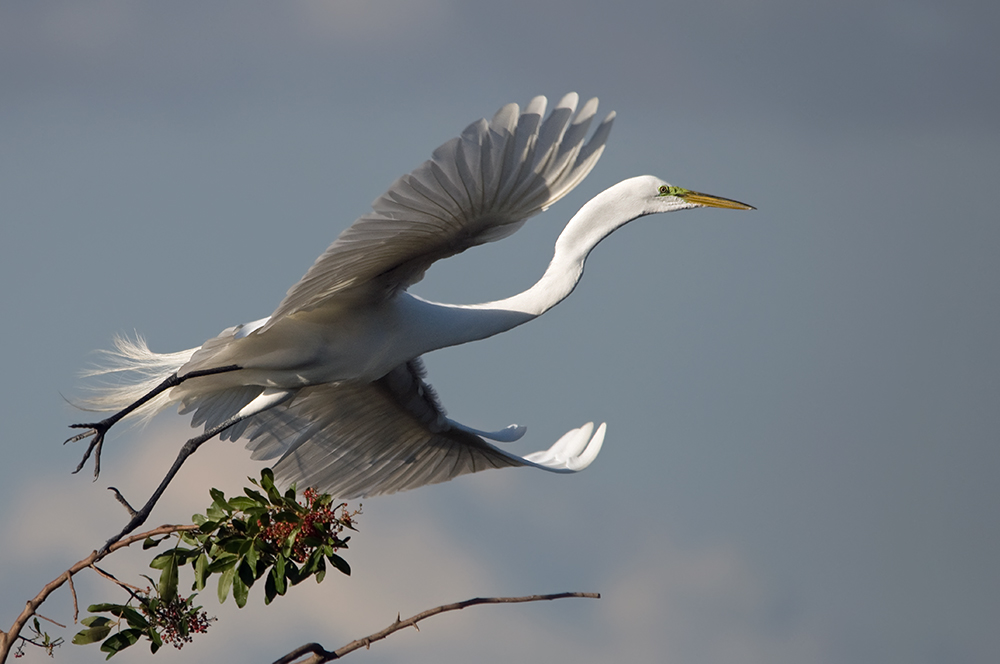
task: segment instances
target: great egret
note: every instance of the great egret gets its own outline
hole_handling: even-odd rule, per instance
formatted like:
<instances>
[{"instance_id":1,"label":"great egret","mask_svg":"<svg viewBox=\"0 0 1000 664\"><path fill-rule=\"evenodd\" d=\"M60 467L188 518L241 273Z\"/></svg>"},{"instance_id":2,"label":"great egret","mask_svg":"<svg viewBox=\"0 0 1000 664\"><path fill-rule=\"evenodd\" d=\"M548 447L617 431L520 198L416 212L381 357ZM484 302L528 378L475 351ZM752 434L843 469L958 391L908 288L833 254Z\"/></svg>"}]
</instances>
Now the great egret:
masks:
<instances>
[{"instance_id":1,"label":"great egret","mask_svg":"<svg viewBox=\"0 0 1000 664\"><path fill-rule=\"evenodd\" d=\"M95 375L125 372L134 380L101 388L86 404L92 409L120 411L99 423L72 425L88 430L69 440L92 437L84 462L95 447L95 475L105 432L122 417L156 413L174 402L208 433L234 440L245 438L254 459L279 459L273 469L277 480L315 487L344 499L399 491L490 468L525 465L555 472L574 472L589 466L601 448L606 428L589 423L566 434L547 450L519 457L486 441L510 442L523 436L525 428L514 424L498 432L477 431L448 418L425 379L420 356L430 351L489 337L534 319L567 297L580 279L588 253L612 231L641 216L704 206L753 210L745 204L684 189L647 175L624 180L591 199L569 222L557 240L551 263L535 286L513 297L483 304L453 305L427 301L407 292L433 262L514 233L530 217L562 198L588 174L602 153L615 116L612 112L585 142L598 102L591 98L577 114L578 95L566 95L543 122L547 100L536 96L522 112L515 103L502 107L491 121L481 120L434 151L432 158L394 183L373 205L373 210L345 230L289 292L270 317L229 328L197 348L169 354L152 353L142 340L117 339L109 366L90 372Z\"/></svg>"}]
</instances>

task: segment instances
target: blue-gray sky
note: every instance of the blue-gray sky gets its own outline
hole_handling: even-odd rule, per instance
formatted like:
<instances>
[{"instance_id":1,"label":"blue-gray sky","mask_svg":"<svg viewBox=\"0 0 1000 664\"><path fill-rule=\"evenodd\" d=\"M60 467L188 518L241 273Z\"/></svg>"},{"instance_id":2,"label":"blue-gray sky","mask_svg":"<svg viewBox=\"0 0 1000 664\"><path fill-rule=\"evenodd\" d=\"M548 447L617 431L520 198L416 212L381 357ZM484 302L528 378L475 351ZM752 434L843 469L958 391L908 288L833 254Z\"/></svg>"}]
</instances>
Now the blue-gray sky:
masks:
<instances>
[{"instance_id":1,"label":"blue-gray sky","mask_svg":"<svg viewBox=\"0 0 1000 664\"><path fill-rule=\"evenodd\" d=\"M524 470L488 473L365 503L350 579L333 578L268 610L206 606L223 620L181 656L268 662L307 639L333 647L386 625L397 615L476 595L588 590L605 593L601 601L467 610L352 656L371 662L577 661L913 663L993 661L1000 648L999 486L1000 431L1000 226L992 195L1000 169L1000 12L994 3L886 0L804 4L785 0L736 2L403 0L244 2L5 2L0 7L0 251L4 311L2 405L0 624L8 626L25 598L112 532L124 516L103 488L116 483L138 502L189 431L175 414L109 439L101 482L70 475L81 449L59 445L80 415L62 400L79 389L78 373L116 332L140 331L160 352L192 347L227 326L265 316L331 240L395 179L468 124L509 102L576 91L619 113L605 156L577 191L511 238L437 265L414 292L441 301L480 302L522 290L542 273L562 224L588 197L626 177L650 172L680 185L753 203L758 212L698 211L639 220L598 246L574 295L540 320L494 339L429 355L429 377L453 417L474 427L529 426L518 452L546 447L565 431L592 419L610 424L605 450L589 470L569 478ZM167 495L153 522L182 520L205 503L211 484L233 489L257 467L238 446L217 442ZM97 649L65 646L56 656L65 663L104 661ZM44 609L53 620L71 621L69 597L56 595ZM113 597L111 587L80 581L85 603ZM142 571L140 559L108 565Z\"/></svg>"}]
</instances>

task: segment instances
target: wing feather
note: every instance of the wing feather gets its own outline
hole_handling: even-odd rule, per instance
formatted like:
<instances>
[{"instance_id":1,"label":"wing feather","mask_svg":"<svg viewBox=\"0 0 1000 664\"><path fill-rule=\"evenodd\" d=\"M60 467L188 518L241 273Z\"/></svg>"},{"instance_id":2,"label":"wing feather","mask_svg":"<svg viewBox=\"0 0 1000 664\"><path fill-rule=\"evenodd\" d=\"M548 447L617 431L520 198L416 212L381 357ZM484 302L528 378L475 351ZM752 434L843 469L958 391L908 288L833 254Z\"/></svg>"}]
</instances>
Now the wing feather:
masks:
<instances>
[{"instance_id":1,"label":"wing feather","mask_svg":"<svg viewBox=\"0 0 1000 664\"><path fill-rule=\"evenodd\" d=\"M498 240L516 231L528 219L564 196L588 174L603 151L614 115L610 114L587 141L586 136L597 109L597 99L590 99L577 114L578 95L566 94L543 122L547 102L543 96L532 99L522 113L517 104L504 105L489 121L479 120L434 151L432 158L400 178L372 204L373 210L349 226L290 290L262 330L287 315L320 307L334 299L371 302L386 298L420 280L428 267L435 261L456 254L478 244Z\"/></svg>"},{"instance_id":2,"label":"wing feather","mask_svg":"<svg viewBox=\"0 0 1000 664\"><path fill-rule=\"evenodd\" d=\"M255 459L282 455L274 467L275 477L285 483L297 482L301 486L313 486L341 498L353 498L394 492L449 480L460 475L486 469L530 464L491 445L478 436L450 425L432 390L423 380L420 361L414 360L395 369L380 380L368 384L346 383L320 385L303 388L294 399L251 418L245 436Z\"/></svg>"}]
</instances>

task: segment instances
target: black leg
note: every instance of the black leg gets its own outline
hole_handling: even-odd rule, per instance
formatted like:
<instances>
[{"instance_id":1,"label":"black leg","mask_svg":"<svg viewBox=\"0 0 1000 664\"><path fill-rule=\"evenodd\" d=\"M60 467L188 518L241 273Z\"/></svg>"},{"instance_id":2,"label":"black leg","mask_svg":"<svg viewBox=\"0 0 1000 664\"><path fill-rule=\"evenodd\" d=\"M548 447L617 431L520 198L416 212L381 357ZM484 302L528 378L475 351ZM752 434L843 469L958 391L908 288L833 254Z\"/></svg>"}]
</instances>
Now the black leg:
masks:
<instances>
[{"instance_id":1,"label":"black leg","mask_svg":"<svg viewBox=\"0 0 1000 664\"><path fill-rule=\"evenodd\" d=\"M153 494L142 508L134 512L131 519L121 532L107 541L100 551L101 555L108 551L111 545L128 535L145 522L153 508L185 461L190 456L205 442L246 418L257 413L251 413L244 415L236 415L220 424L189 440L185 443L171 467Z\"/></svg>"},{"instance_id":2,"label":"black leg","mask_svg":"<svg viewBox=\"0 0 1000 664\"><path fill-rule=\"evenodd\" d=\"M77 473L82 469L93 452L95 456L94 471L94 479L98 478L100 470L100 459L104 438L108 430L119 421L161 393L189 379L204 376L233 371L241 368L236 365L229 365L222 367L191 372L181 376L173 373L155 388L122 410L105 419L95 423L70 424L70 428L81 428L87 430L66 440L64 444L78 441L93 436L82 459L73 473Z\"/></svg>"}]
</instances>

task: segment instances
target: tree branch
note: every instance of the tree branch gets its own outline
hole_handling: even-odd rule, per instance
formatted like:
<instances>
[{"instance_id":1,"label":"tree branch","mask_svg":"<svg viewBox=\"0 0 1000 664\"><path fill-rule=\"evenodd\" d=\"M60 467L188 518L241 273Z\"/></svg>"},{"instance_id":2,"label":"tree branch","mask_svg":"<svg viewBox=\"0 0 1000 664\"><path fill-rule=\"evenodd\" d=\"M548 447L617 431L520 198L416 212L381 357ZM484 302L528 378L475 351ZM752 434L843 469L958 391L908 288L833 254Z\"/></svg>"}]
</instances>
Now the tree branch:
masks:
<instances>
[{"instance_id":1,"label":"tree branch","mask_svg":"<svg viewBox=\"0 0 1000 664\"><path fill-rule=\"evenodd\" d=\"M74 608L73 619L74 625L78 619L79 610L78 599L72 577L67 571L65 574L68 585L72 595Z\"/></svg>"},{"instance_id":2,"label":"tree branch","mask_svg":"<svg viewBox=\"0 0 1000 664\"><path fill-rule=\"evenodd\" d=\"M146 532L124 538L111 544L107 551L94 551L87 557L79 561L46 585L36 596L27 602L25 607L7 632L0 630L0 664L5 662L13 645L20 636L22 630L32 616L37 614L38 607L57 589L68 582L73 591L74 605L74 620L76 615L76 595L72 585L72 577L78 572L91 566L116 550L127 547L138 541L142 541L149 537L183 531L197 530L197 525L190 524L186 525L164 525Z\"/></svg>"},{"instance_id":3,"label":"tree branch","mask_svg":"<svg viewBox=\"0 0 1000 664\"><path fill-rule=\"evenodd\" d=\"M174 462L161 482L143 507L136 511L124 499L116 488L110 487L130 513L132 518L120 533L108 540L99 552L103 554L110 550L116 542L120 541L144 523L151 513L151 511L188 457L192 455L200 446L212 438L238 423L252 416L252 414L237 414L216 426L205 430L202 434L188 440L181 448ZM185 380L196 375L206 375L239 368L234 366L213 370L205 370L188 373L179 380ZM91 426L93 425L72 425L76 426ZM93 426L103 425L101 422ZM113 417L120 417L120 413ZM97 469L95 465L95 474Z\"/></svg>"},{"instance_id":4,"label":"tree branch","mask_svg":"<svg viewBox=\"0 0 1000 664\"><path fill-rule=\"evenodd\" d=\"M100 576L114 583L124 590L128 592L133 598L137 598L139 593L143 592L142 588L121 581L108 572L102 569L93 563L90 567Z\"/></svg>"},{"instance_id":5,"label":"tree branch","mask_svg":"<svg viewBox=\"0 0 1000 664\"><path fill-rule=\"evenodd\" d=\"M334 660L363 647L368 648L371 643L384 639L392 633L411 626L418 630L417 623L432 616L445 612L459 610L471 606L482 604L519 603L570 598L601 598L599 593L566 592L553 594L516 597L499 597L477 598L440 606L424 611L404 620L398 617L391 625L380 631L352 642L335 651L328 651L317 643L310 643L299 647L274 662L274 664L320 664ZM298 659L308 654L313 656L303 660Z\"/></svg>"},{"instance_id":6,"label":"tree branch","mask_svg":"<svg viewBox=\"0 0 1000 664\"><path fill-rule=\"evenodd\" d=\"M39 613L36 612L36 616L61 628L65 629L67 626L60 623Z\"/></svg>"},{"instance_id":7,"label":"tree branch","mask_svg":"<svg viewBox=\"0 0 1000 664\"><path fill-rule=\"evenodd\" d=\"M130 517L135 517L136 513L135 509L131 506L121 493L116 487L108 487L108 490L113 492L117 500L124 506Z\"/></svg>"}]
</instances>

